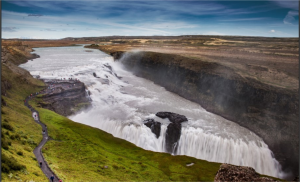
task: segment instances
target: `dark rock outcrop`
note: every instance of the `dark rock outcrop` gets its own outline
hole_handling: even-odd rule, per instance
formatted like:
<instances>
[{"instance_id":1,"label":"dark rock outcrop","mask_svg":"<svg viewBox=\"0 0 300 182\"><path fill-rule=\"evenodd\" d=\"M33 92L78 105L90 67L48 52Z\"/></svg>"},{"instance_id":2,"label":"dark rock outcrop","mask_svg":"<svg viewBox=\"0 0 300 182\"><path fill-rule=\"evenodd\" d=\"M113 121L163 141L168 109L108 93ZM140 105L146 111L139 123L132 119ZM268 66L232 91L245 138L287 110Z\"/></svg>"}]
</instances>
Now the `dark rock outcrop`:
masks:
<instances>
[{"instance_id":1,"label":"dark rock outcrop","mask_svg":"<svg viewBox=\"0 0 300 182\"><path fill-rule=\"evenodd\" d=\"M122 55L119 51L111 54L122 63L125 67L136 75L150 80L172 92L199 104L208 111L217 114L242 126L252 131L262 138L273 152L276 158L281 164L284 170L292 170L296 176L299 172L299 99L298 90L283 88L264 84L254 79L242 77L230 68L216 63L202 61L176 55L166 54L151 52L141 52L135 53L131 52L127 52Z\"/></svg>"},{"instance_id":2,"label":"dark rock outcrop","mask_svg":"<svg viewBox=\"0 0 300 182\"><path fill-rule=\"evenodd\" d=\"M109 54L114 58L114 60L121 58L124 52L120 51L115 52Z\"/></svg>"},{"instance_id":3,"label":"dark rock outcrop","mask_svg":"<svg viewBox=\"0 0 300 182\"><path fill-rule=\"evenodd\" d=\"M178 146L178 142L180 138L181 134L181 124L178 122L174 122L176 123L170 123L167 128L166 133L166 151L170 153L175 154L177 150Z\"/></svg>"},{"instance_id":4,"label":"dark rock outcrop","mask_svg":"<svg viewBox=\"0 0 300 182\"><path fill-rule=\"evenodd\" d=\"M175 123L181 123L185 121L188 121L186 117L185 116L170 112L159 112L155 114L157 115L156 116L164 119L167 118L172 122Z\"/></svg>"},{"instance_id":5,"label":"dark rock outcrop","mask_svg":"<svg viewBox=\"0 0 300 182\"><path fill-rule=\"evenodd\" d=\"M87 108L90 104L90 99L87 97L84 83L80 82L70 81L64 81L57 83L51 82L47 82L47 86L52 85L53 89L46 89L47 93L41 95L41 99L44 101L39 103L41 107L46 108L64 116L68 116L74 113L83 108Z\"/></svg>"},{"instance_id":6,"label":"dark rock outcrop","mask_svg":"<svg viewBox=\"0 0 300 182\"><path fill-rule=\"evenodd\" d=\"M171 123L168 126L166 132L166 151L170 153L176 153L178 146L178 142L180 138L181 134L181 123L187 121L188 121L186 117L182 115L170 112L160 112L156 113L156 116L164 119L167 118L169 119Z\"/></svg>"},{"instance_id":7,"label":"dark rock outcrop","mask_svg":"<svg viewBox=\"0 0 300 182\"><path fill-rule=\"evenodd\" d=\"M296 176L293 180L293 181L297 181L298 182L299 180L299 176Z\"/></svg>"},{"instance_id":8,"label":"dark rock outcrop","mask_svg":"<svg viewBox=\"0 0 300 182\"><path fill-rule=\"evenodd\" d=\"M93 72L93 76L96 78L100 78L95 74L97 73Z\"/></svg>"},{"instance_id":9,"label":"dark rock outcrop","mask_svg":"<svg viewBox=\"0 0 300 182\"><path fill-rule=\"evenodd\" d=\"M151 130L156 136L156 138L159 138L161 130L161 123L156 121L153 119L148 119L144 121L144 124L151 129Z\"/></svg>"},{"instance_id":10,"label":"dark rock outcrop","mask_svg":"<svg viewBox=\"0 0 300 182\"><path fill-rule=\"evenodd\" d=\"M232 181L237 181L241 182L250 181L277 181L273 179L266 177L261 177L254 169L250 167L236 166L228 164L222 164L216 175L214 180L215 182Z\"/></svg>"}]
</instances>

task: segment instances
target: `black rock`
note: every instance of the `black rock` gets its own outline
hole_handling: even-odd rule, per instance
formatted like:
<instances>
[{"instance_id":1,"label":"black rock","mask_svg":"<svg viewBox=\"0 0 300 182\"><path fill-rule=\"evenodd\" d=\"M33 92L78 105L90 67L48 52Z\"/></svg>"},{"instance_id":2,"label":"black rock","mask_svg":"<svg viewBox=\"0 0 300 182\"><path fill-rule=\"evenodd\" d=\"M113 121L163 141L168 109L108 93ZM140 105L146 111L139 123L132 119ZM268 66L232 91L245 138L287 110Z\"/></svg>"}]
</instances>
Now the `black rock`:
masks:
<instances>
[{"instance_id":1,"label":"black rock","mask_svg":"<svg viewBox=\"0 0 300 182\"><path fill-rule=\"evenodd\" d=\"M112 71L112 67L108 64L104 64L105 68L106 67L111 71Z\"/></svg>"},{"instance_id":2,"label":"black rock","mask_svg":"<svg viewBox=\"0 0 300 182\"><path fill-rule=\"evenodd\" d=\"M157 115L156 116L164 119L167 118L172 122L174 123L175 122L181 123L185 121L188 121L188 119L183 115L178 114L170 112L159 112L155 114Z\"/></svg>"},{"instance_id":3,"label":"black rock","mask_svg":"<svg viewBox=\"0 0 300 182\"><path fill-rule=\"evenodd\" d=\"M297 176L292 180L295 181L299 181L299 176Z\"/></svg>"},{"instance_id":4,"label":"black rock","mask_svg":"<svg viewBox=\"0 0 300 182\"><path fill-rule=\"evenodd\" d=\"M94 77L98 78L100 77L97 77L96 73L94 71L93 74Z\"/></svg>"},{"instance_id":5,"label":"black rock","mask_svg":"<svg viewBox=\"0 0 300 182\"><path fill-rule=\"evenodd\" d=\"M176 153L178 146L178 142L180 138L181 132L181 123L189 120L184 116L179 114L178 114L170 112L159 112L155 114L157 115L156 116L164 119L167 118L169 119L171 123L168 125L166 133L166 151L170 153Z\"/></svg>"},{"instance_id":6,"label":"black rock","mask_svg":"<svg viewBox=\"0 0 300 182\"><path fill-rule=\"evenodd\" d=\"M143 122L145 122L144 124L151 129L151 131L155 134L157 138L159 138L161 129L161 123L159 122L157 122L153 119L148 119Z\"/></svg>"},{"instance_id":7,"label":"black rock","mask_svg":"<svg viewBox=\"0 0 300 182\"><path fill-rule=\"evenodd\" d=\"M169 153L176 153L178 146L178 142L180 138L181 132L181 124L178 122L173 122L175 123L170 123L167 128L166 135L166 151Z\"/></svg>"}]
</instances>

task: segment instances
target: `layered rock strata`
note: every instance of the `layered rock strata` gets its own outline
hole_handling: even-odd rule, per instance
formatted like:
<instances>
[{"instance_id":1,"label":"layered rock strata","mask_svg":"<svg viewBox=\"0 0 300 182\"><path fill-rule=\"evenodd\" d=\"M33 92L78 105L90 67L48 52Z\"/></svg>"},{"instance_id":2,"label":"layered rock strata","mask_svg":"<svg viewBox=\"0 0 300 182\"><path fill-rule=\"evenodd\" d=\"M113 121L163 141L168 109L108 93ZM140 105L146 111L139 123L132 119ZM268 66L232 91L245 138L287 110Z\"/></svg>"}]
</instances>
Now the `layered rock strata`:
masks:
<instances>
[{"instance_id":1,"label":"layered rock strata","mask_svg":"<svg viewBox=\"0 0 300 182\"><path fill-rule=\"evenodd\" d=\"M46 81L47 87L45 90L46 93L42 94L40 97L42 98L42 102L39 102L40 106L44 108L46 108L64 116L68 116L73 114L81 109L86 108L90 105L90 99L87 94L84 83L77 81L48 81L47 83Z\"/></svg>"}]
</instances>

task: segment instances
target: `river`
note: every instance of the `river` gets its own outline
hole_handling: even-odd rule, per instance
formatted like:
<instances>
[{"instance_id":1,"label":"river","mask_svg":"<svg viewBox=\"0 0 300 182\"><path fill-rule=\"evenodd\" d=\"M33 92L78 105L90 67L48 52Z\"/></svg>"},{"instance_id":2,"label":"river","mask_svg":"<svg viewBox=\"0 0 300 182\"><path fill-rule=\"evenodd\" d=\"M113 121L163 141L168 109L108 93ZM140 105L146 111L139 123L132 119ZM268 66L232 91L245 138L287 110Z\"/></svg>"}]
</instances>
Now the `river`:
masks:
<instances>
[{"instance_id":1,"label":"river","mask_svg":"<svg viewBox=\"0 0 300 182\"><path fill-rule=\"evenodd\" d=\"M172 112L184 115L188 118L188 122L182 123L182 129L177 151L174 155L186 155L210 161L245 166L250 166L260 173L281 178L285 176L278 161L274 158L272 153L262 139L252 132L245 128L237 124L212 113L208 112L199 105L170 92L148 80L140 78L125 70L120 62L114 62L112 57L98 50L83 48L83 46L74 46L70 47L34 48L36 54L40 55L40 57L19 66L29 71L34 76L38 75L43 79L47 79L76 78L85 83L91 94L92 104L91 108L76 114L68 117L73 121L95 127L110 133L117 137L124 139L144 149L159 152L165 152L165 134L169 120L156 117L155 113L162 111ZM150 128L146 127L142 122L148 118L152 118L162 123L160 137L158 138L151 132ZM98 78L94 77L94 72Z\"/></svg>"}]
</instances>

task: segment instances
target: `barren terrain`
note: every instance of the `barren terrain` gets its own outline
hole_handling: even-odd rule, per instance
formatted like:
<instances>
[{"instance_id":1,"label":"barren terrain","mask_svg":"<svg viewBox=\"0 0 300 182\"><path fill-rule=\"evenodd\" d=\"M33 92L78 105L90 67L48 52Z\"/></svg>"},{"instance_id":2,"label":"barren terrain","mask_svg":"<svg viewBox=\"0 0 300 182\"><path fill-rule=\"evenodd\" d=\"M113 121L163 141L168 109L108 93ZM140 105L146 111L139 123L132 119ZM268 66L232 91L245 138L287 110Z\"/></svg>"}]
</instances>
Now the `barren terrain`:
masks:
<instances>
[{"instance_id":1,"label":"barren terrain","mask_svg":"<svg viewBox=\"0 0 300 182\"><path fill-rule=\"evenodd\" d=\"M298 68L299 62L299 53L298 38L274 38L252 37L236 37L226 36L220 37L198 36L186 36L182 37L163 37L147 39L143 38L130 38L132 39L115 37L104 39L96 39L94 47L106 52L127 51L137 51L135 50L175 54L194 59L209 62L215 62L229 67L235 70L235 72L244 77L248 77L253 78L263 83L274 86L293 90L298 88L298 78L299 72Z\"/></svg>"}]
</instances>

